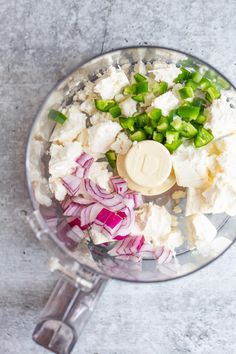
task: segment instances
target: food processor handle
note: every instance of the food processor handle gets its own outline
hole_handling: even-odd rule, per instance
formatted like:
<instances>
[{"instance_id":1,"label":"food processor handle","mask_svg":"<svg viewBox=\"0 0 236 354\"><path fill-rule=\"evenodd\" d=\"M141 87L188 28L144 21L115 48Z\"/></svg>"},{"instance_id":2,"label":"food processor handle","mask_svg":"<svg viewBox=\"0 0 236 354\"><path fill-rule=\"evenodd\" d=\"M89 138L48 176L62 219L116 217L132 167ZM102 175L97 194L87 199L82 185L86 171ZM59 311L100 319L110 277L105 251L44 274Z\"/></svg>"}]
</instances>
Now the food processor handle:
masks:
<instances>
[{"instance_id":1,"label":"food processor handle","mask_svg":"<svg viewBox=\"0 0 236 354\"><path fill-rule=\"evenodd\" d=\"M107 280L99 277L92 289L88 291L84 291L71 282L68 278L63 276L57 283L44 309L41 314L39 321L33 333L33 340L40 345L53 352L59 354L70 354L85 325L93 311L95 305L102 293L106 284Z\"/></svg>"}]
</instances>

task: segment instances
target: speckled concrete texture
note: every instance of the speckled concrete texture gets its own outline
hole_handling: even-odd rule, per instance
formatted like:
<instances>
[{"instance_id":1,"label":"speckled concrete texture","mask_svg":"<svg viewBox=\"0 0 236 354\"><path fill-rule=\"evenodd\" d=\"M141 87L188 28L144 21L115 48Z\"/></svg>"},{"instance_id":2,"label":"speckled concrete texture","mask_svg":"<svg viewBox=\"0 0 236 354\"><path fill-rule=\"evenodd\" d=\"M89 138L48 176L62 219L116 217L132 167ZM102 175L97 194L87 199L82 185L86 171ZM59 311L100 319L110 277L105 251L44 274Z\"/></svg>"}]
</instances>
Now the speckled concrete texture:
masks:
<instances>
[{"instance_id":1,"label":"speckled concrete texture","mask_svg":"<svg viewBox=\"0 0 236 354\"><path fill-rule=\"evenodd\" d=\"M103 51L122 46L145 44L161 45L180 49L196 55L212 64L236 83L235 37L236 33L236 0L188 1L115 0L53 0L0 0L0 76L1 128L0 151L1 156L0 189L1 196L0 209L0 241L0 354L42 354L47 352L32 342L31 335L37 316L45 303L55 282L56 276L49 273L46 266L47 256L29 229L17 216L17 210L30 207L24 176L24 153L28 132L39 106L53 85L79 63ZM209 354L236 353L235 327L236 323L236 272L235 268L236 250L234 245L228 252L213 264L189 277L167 283L142 285L111 281L105 291L74 352L80 354L167 354L178 353Z\"/></svg>"}]
</instances>

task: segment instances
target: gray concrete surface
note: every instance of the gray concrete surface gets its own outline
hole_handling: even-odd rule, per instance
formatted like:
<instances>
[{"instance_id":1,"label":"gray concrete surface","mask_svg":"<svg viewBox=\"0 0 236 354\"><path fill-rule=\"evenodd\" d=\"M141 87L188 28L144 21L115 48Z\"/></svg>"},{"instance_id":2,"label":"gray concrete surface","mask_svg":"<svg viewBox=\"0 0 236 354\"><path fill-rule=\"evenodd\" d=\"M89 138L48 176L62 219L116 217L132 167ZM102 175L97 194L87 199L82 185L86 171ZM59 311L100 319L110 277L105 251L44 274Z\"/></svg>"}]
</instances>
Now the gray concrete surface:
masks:
<instances>
[{"instance_id":1,"label":"gray concrete surface","mask_svg":"<svg viewBox=\"0 0 236 354\"><path fill-rule=\"evenodd\" d=\"M0 189L1 197L0 208L0 354L42 354L46 352L31 341L31 333L37 317L53 287L56 277L48 272L46 265L47 255L35 239L30 229L17 218L16 210L29 207L28 194L25 186L24 167L24 154L27 135L37 109L53 85L80 62L94 55L116 47L143 44L163 45L188 51L208 61L223 72L235 83L236 65L235 50L236 20L235 22L236 2L232 0L190 1L112 0L7 0L0 0L0 82L1 128L0 151L1 156ZM234 245L223 257L205 269L189 277L176 281L159 284L144 285L110 282L94 314L86 328L74 352L80 354L164 354L181 353L207 354L236 353L235 327L236 323L236 272L235 268L236 250Z\"/></svg>"}]
</instances>

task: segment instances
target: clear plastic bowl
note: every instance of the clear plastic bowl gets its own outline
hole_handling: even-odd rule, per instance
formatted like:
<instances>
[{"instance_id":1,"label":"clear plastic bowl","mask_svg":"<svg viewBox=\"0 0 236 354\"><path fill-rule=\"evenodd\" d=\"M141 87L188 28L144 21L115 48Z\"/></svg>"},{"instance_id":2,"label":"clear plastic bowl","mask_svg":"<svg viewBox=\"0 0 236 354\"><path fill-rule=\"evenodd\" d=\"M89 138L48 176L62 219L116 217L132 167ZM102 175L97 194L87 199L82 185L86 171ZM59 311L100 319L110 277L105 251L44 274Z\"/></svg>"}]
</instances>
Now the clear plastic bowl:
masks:
<instances>
[{"instance_id":1,"label":"clear plastic bowl","mask_svg":"<svg viewBox=\"0 0 236 354\"><path fill-rule=\"evenodd\" d=\"M149 47L135 47L116 50L96 57L81 65L56 86L48 96L38 113L31 130L27 146L26 167L27 181L34 212L26 216L38 238L45 244L51 256L50 266L52 270L56 269L65 274L67 278L59 282L44 311L34 334L34 339L39 343L57 353L69 353L77 339L75 322L80 324L77 333L80 333L85 321L84 314L91 311L92 307L105 283L106 279L110 278L128 281L143 282L157 282L171 280L190 274L202 268L220 256L234 241L236 237L236 218L221 214L210 216L218 231L217 237L219 241L207 256L202 256L194 250L189 250L186 244L177 251L177 257L171 263L164 265L157 265L156 260L148 259L139 264L125 261L120 261L107 255L101 247L96 247L91 244L75 247L64 240L62 231L64 223L61 209L59 203L53 200L51 207L40 206L35 197L35 187L39 180L48 177L48 157L49 137L55 124L47 119L48 108L65 106L72 102L74 93L87 81L96 79L96 74L105 70L111 65L135 64L139 60L146 62L161 62L178 64L184 59L214 71L225 79L223 75L201 60L178 51L165 48ZM170 203L169 192L157 197L147 199L168 207ZM68 306L72 306L71 301L76 298L75 292L79 298L73 311L66 318L64 311L68 311ZM86 308L81 312L81 298L85 302L86 295L89 300ZM185 226L184 213L178 217L184 233ZM227 242L221 242L221 237L227 238ZM230 89L234 90L232 84ZM63 302L67 297L68 301Z\"/></svg>"}]
</instances>

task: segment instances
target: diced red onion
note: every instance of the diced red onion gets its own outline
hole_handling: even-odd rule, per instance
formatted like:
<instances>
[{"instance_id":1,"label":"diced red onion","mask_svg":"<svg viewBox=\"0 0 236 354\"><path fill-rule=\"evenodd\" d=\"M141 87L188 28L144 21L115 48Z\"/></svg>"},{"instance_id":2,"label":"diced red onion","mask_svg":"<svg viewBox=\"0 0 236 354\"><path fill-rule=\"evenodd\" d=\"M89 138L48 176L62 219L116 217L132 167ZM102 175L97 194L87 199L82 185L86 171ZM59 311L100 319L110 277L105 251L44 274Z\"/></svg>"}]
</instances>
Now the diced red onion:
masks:
<instances>
[{"instance_id":1,"label":"diced red onion","mask_svg":"<svg viewBox=\"0 0 236 354\"><path fill-rule=\"evenodd\" d=\"M84 186L87 193L93 198L99 202L103 205L107 207L115 207L122 204L122 198L121 196L117 194L113 194L102 188L97 185L89 179L84 179Z\"/></svg>"},{"instance_id":2,"label":"diced red onion","mask_svg":"<svg viewBox=\"0 0 236 354\"><path fill-rule=\"evenodd\" d=\"M125 195L124 200L129 199L133 200L134 204L134 208L138 208L139 207L143 204L143 200L141 194L136 192L128 191L130 192L125 193Z\"/></svg>"},{"instance_id":3,"label":"diced red onion","mask_svg":"<svg viewBox=\"0 0 236 354\"><path fill-rule=\"evenodd\" d=\"M111 256L130 255L134 255L138 254L142 247L144 243L144 236L129 236L122 240L118 241L117 242L113 248L108 252Z\"/></svg>"},{"instance_id":4,"label":"diced red onion","mask_svg":"<svg viewBox=\"0 0 236 354\"><path fill-rule=\"evenodd\" d=\"M66 235L68 236L66 237L68 237L76 242L77 242L83 239L87 236L86 233L83 232L79 226L75 225L72 229L68 231Z\"/></svg>"},{"instance_id":5,"label":"diced red onion","mask_svg":"<svg viewBox=\"0 0 236 354\"><path fill-rule=\"evenodd\" d=\"M158 264L162 264L170 262L173 256L173 252L167 247L159 247L154 250L154 255L157 260Z\"/></svg>"},{"instance_id":6,"label":"diced red onion","mask_svg":"<svg viewBox=\"0 0 236 354\"><path fill-rule=\"evenodd\" d=\"M90 205L82 208L80 215L81 225L81 227L85 225L87 225L92 223L95 221L96 217L102 209L103 208L99 203L95 203L95 204Z\"/></svg>"},{"instance_id":7,"label":"diced red onion","mask_svg":"<svg viewBox=\"0 0 236 354\"><path fill-rule=\"evenodd\" d=\"M80 215L81 210L82 208L79 204L72 202L71 202L64 211L64 214L62 215L69 216L75 216L79 217Z\"/></svg>"},{"instance_id":8,"label":"diced red onion","mask_svg":"<svg viewBox=\"0 0 236 354\"><path fill-rule=\"evenodd\" d=\"M82 179L84 177L85 169L79 165L78 165L75 170L75 175L80 178Z\"/></svg>"},{"instance_id":9,"label":"diced red onion","mask_svg":"<svg viewBox=\"0 0 236 354\"><path fill-rule=\"evenodd\" d=\"M75 203L82 205L90 205L95 203L96 202L90 199L87 199L80 196L76 196L72 198L72 201Z\"/></svg>"},{"instance_id":10,"label":"diced red onion","mask_svg":"<svg viewBox=\"0 0 236 354\"><path fill-rule=\"evenodd\" d=\"M121 195L124 195L128 190L128 186L126 181L122 178L118 176L116 176L111 178L110 177L110 181L115 192Z\"/></svg>"},{"instance_id":11,"label":"diced red onion","mask_svg":"<svg viewBox=\"0 0 236 354\"><path fill-rule=\"evenodd\" d=\"M81 226L81 222L79 218L75 217L70 217L68 218L67 217L68 223L72 228L75 226L79 226L81 229L83 231L89 228L91 224L87 224L83 226ZM72 219L70 221L69 218L70 218Z\"/></svg>"},{"instance_id":12,"label":"diced red onion","mask_svg":"<svg viewBox=\"0 0 236 354\"><path fill-rule=\"evenodd\" d=\"M94 160L91 156L84 152L76 159L76 162L82 167L86 169L88 169L90 167Z\"/></svg>"},{"instance_id":13,"label":"diced red onion","mask_svg":"<svg viewBox=\"0 0 236 354\"><path fill-rule=\"evenodd\" d=\"M134 223L135 218L133 210L128 210L128 213L125 219L122 220L119 230L117 232L119 236L124 236L131 233Z\"/></svg>"},{"instance_id":14,"label":"diced red onion","mask_svg":"<svg viewBox=\"0 0 236 354\"><path fill-rule=\"evenodd\" d=\"M112 212L104 224L103 229L103 233L107 236L112 236L119 230L121 223L123 220L120 216Z\"/></svg>"},{"instance_id":15,"label":"diced red onion","mask_svg":"<svg viewBox=\"0 0 236 354\"><path fill-rule=\"evenodd\" d=\"M63 184L66 188L68 192L69 195L74 196L79 190L81 182L81 179L79 177L72 175L68 175L62 178Z\"/></svg>"},{"instance_id":16,"label":"diced red onion","mask_svg":"<svg viewBox=\"0 0 236 354\"><path fill-rule=\"evenodd\" d=\"M68 194L63 201L62 200L61 205L64 211L70 204L71 202L71 198Z\"/></svg>"}]
</instances>

